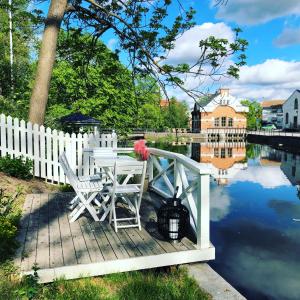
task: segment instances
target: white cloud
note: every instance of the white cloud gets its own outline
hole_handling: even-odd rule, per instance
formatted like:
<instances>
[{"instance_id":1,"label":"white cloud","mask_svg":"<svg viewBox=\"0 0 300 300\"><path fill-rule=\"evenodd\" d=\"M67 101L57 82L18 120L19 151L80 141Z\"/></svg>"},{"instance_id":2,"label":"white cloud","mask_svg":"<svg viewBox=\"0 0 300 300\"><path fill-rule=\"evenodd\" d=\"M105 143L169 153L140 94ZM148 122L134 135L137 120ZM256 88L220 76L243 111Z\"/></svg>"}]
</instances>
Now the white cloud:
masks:
<instances>
[{"instance_id":1,"label":"white cloud","mask_svg":"<svg viewBox=\"0 0 300 300\"><path fill-rule=\"evenodd\" d=\"M280 98L285 99L296 89L300 87L300 61L286 61L278 59L270 59L263 62L263 63L251 66L243 66L240 71L240 80L224 79L222 83L231 89L232 94L240 98L247 98L261 100L264 98L271 99L276 99Z\"/></svg>"},{"instance_id":2,"label":"white cloud","mask_svg":"<svg viewBox=\"0 0 300 300\"><path fill-rule=\"evenodd\" d=\"M285 28L278 37L274 40L274 44L279 47L286 47L288 46L300 44L300 28Z\"/></svg>"},{"instance_id":3,"label":"white cloud","mask_svg":"<svg viewBox=\"0 0 300 300\"><path fill-rule=\"evenodd\" d=\"M200 51L199 44L200 40L204 40L210 36L214 36L218 38L223 38L228 39L231 43L234 39L234 33L230 27L224 23L204 23L201 25L197 25L184 33L176 42L175 47L170 52L167 59L167 63L191 63L196 62L200 55Z\"/></svg>"},{"instance_id":4,"label":"white cloud","mask_svg":"<svg viewBox=\"0 0 300 300\"><path fill-rule=\"evenodd\" d=\"M112 38L107 42L107 46L110 50L114 50L117 43L118 42L117 39Z\"/></svg>"},{"instance_id":5,"label":"white cloud","mask_svg":"<svg viewBox=\"0 0 300 300\"><path fill-rule=\"evenodd\" d=\"M300 15L300 1L298 0L234 0L229 0L226 4L218 5L218 9L216 17L228 21L233 21L239 24L244 25L254 25L267 22L273 19L293 15ZM212 6L216 4L216 0L212 0Z\"/></svg>"},{"instance_id":6,"label":"white cloud","mask_svg":"<svg viewBox=\"0 0 300 300\"><path fill-rule=\"evenodd\" d=\"M213 221L219 221L226 217L229 214L231 201L230 197L228 193L228 190L221 186L215 186L211 188L210 203L210 219Z\"/></svg>"},{"instance_id":7,"label":"white cloud","mask_svg":"<svg viewBox=\"0 0 300 300\"><path fill-rule=\"evenodd\" d=\"M259 184L265 188L275 188L281 186L291 186L291 184L287 178L278 166L265 166L264 168L253 166L249 166L247 169L237 174L239 175L232 179L231 183L233 184L235 182L242 181L247 181Z\"/></svg>"}]
</instances>

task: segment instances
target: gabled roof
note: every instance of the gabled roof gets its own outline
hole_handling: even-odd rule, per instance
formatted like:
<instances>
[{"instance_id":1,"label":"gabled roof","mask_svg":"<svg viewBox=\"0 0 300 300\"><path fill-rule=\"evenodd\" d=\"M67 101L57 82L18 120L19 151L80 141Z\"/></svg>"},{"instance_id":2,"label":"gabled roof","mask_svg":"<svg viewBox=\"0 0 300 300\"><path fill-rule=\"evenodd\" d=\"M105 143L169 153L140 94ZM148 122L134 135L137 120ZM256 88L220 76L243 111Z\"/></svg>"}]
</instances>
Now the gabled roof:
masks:
<instances>
[{"instance_id":1,"label":"gabled roof","mask_svg":"<svg viewBox=\"0 0 300 300\"><path fill-rule=\"evenodd\" d=\"M229 106L233 108L236 112L248 112L249 108L241 104L241 100L240 100L233 96L228 93L226 94L217 93L219 94L215 94L214 96L208 104L203 107L203 111L208 112L212 112L219 106Z\"/></svg>"},{"instance_id":2,"label":"gabled roof","mask_svg":"<svg viewBox=\"0 0 300 300\"><path fill-rule=\"evenodd\" d=\"M261 102L261 106L264 108L268 108L274 106L279 106L284 105L282 104L286 101L281 99L279 100L266 100Z\"/></svg>"}]
</instances>

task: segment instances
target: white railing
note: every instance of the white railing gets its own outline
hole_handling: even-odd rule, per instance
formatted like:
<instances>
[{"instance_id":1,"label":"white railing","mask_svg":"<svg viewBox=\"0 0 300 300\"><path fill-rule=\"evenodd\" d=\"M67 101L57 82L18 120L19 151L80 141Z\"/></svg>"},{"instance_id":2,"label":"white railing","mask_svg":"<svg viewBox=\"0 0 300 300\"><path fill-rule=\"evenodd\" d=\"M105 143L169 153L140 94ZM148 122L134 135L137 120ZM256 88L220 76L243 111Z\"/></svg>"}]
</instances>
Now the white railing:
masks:
<instances>
[{"instance_id":1,"label":"white railing","mask_svg":"<svg viewBox=\"0 0 300 300\"><path fill-rule=\"evenodd\" d=\"M2 114L0 117L0 156L10 155L14 157L22 156L33 160L33 175L37 177L45 179L48 181L59 183L67 183L66 178L58 160L60 154L65 150L72 169L80 176L94 174L94 165L90 159L90 153L83 151L83 149L97 146L100 147L110 147L117 148L117 136L115 133L109 134L84 134L66 133L27 122L23 120L19 121L17 118L13 119Z\"/></svg>"},{"instance_id":2,"label":"white railing","mask_svg":"<svg viewBox=\"0 0 300 300\"><path fill-rule=\"evenodd\" d=\"M286 137L284 136L291 137L300 137L300 132L290 132L274 130L257 130L255 131L247 131L247 134L250 135L268 136L277 136Z\"/></svg>"},{"instance_id":3,"label":"white railing","mask_svg":"<svg viewBox=\"0 0 300 300\"><path fill-rule=\"evenodd\" d=\"M153 148L149 148L150 156L148 162L149 188L153 190L164 197L169 197L173 196L176 187L179 187L178 195L189 210L190 212L190 223L196 235L197 241L198 248L210 248L209 225L210 216L209 207L210 175L208 169L200 168L199 164L191 159L183 155Z\"/></svg>"}]
</instances>

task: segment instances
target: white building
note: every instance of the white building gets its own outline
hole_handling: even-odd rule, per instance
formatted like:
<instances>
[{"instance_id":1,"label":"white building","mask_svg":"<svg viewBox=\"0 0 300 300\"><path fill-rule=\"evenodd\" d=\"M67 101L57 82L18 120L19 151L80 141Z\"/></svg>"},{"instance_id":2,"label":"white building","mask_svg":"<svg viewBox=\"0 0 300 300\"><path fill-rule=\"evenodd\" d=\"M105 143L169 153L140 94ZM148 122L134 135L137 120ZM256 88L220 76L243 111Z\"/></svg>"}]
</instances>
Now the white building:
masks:
<instances>
[{"instance_id":1,"label":"white building","mask_svg":"<svg viewBox=\"0 0 300 300\"><path fill-rule=\"evenodd\" d=\"M299 109L300 95L300 89L296 89L292 94L285 102L283 105L283 115L284 119L283 126L286 129L295 129L299 130L300 128L300 113Z\"/></svg>"},{"instance_id":2,"label":"white building","mask_svg":"<svg viewBox=\"0 0 300 300\"><path fill-rule=\"evenodd\" d=\"M282 107L285 101L286 100L267 100L269 101L264 101L261 103L262 109L262 119L263 123L271 123L275 125L276 125L276 127L280 129L283 128L283 109Z\"/></svg>"}]
</instances>

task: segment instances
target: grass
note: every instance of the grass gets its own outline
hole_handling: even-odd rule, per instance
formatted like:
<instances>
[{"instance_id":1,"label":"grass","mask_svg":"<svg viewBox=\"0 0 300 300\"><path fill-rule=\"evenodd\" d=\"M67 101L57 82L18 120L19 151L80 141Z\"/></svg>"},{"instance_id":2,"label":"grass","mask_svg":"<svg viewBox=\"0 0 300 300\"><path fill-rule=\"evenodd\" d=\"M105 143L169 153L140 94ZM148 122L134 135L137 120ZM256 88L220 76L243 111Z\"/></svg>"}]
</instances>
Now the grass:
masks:
<instances>
[{"instance_id":1,"label":"grass","mask_svg":"<svg viewBox=\"0 0 300 300\"><path fill-rule=\"evenodd\" d=\"M4 272L2 269L0 277L0 294L2 299L35 299L44 300L48 299L65 300L137 300L151 300L155 299L164 300L190 300L211 299L210 295L200 289L194 280L189 277L184 269L177 270L175 267L169 270L157 271L153 270L113 274L101 277L79 279L77 280L58 280L50 284L42 285L38 285L34 276L28 277L20 281L11 276L11 272L9 268Z\"/></svg>"}]
</instances>

